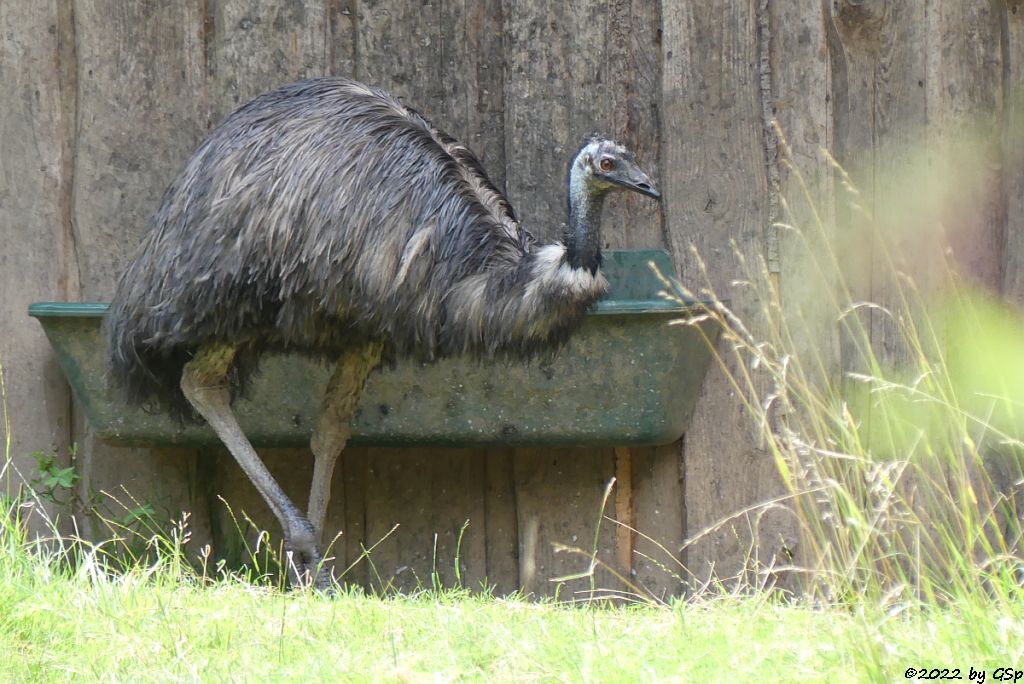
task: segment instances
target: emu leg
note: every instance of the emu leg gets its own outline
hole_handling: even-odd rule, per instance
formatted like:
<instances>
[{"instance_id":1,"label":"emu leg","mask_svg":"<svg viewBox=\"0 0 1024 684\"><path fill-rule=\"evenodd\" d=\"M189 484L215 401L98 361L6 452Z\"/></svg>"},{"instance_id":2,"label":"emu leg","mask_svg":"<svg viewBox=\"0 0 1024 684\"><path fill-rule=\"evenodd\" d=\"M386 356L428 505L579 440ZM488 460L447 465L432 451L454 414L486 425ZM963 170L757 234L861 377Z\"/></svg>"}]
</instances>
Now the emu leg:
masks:
<instances>
[{"instance_id":1,"label":"emu leg","mask_svg":"<svg viewBox=\"0 0 1024 684\"><path fill-rule=\"evenodd\" d=\"M309 502L308 518L313 524L317 540L321 540L329 501L332 476L337 459L351 435L350 421L369 375L380 363L383 344L372 342L346 351L339 360L325 390L317 425L312 437L311 446L314 456L314 467Z\"/></svg>"},{"instance_id":2,"label":"emu leg","mask_svg":"<svg viewBox=\"0 0 1024 684\"><path fill-rule=\"evenodd\" d=\"M328 589L331 576L323 569L314 527L289 498L267 469L242 431L231 409L227 376L237 351L231 347L219 345L201 348L184 367L180 385L184 395L210 425L263 497L282 527L289 568L289 575L293 583L304 585L312 581L317 589Z\"/></svg>"}]
</instances>

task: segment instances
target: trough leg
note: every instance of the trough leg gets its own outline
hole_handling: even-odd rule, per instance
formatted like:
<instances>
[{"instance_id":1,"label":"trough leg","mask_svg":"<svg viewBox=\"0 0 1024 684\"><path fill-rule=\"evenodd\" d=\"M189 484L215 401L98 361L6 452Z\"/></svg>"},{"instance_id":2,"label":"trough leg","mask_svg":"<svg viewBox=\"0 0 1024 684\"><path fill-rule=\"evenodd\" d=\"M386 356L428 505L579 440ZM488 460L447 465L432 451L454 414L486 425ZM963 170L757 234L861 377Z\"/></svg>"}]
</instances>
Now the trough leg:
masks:
<instances>
[{"instance_id":1,"label":"trough leg","mask_svg":"<svg viewBox=\"0 0 1024 684\"><path fill-rule=\"evenodd\" d=\"M233 362L236 350L229 346L217 345L201 348L184 367L181 380L181 389L188 400L210 425L263 497L282 527L289 575L294 584L306 585L312 581L317 589L329 589L331 576L322 566L317 537L313 526L286 494L267 469L242 431L231 409L227 376Z\"/></svg>"},{"instance_id":2,"label":"trough leg","mask_svg":"<svg viewBox=\"0 0 1024 684\"><path fill-rule=\"evenodd\" d=\"M314 457L314 467L309 500L308 518L314 527L316 539L322 541L333 471L338 457L344 448L351 434L350 422L369 374L380 364L382 345L375 342L347 350L339 360L325 390L318 422L311 441L311 447Z\"/></svg>"}]
</instances>

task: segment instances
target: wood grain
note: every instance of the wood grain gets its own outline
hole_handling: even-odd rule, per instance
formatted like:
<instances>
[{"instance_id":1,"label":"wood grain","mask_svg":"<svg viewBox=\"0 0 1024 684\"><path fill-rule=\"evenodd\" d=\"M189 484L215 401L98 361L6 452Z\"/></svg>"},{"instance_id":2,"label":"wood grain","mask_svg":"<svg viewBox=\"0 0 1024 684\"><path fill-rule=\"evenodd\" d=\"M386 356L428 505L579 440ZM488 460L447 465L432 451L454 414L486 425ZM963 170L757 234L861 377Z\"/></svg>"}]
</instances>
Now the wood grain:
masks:
<instances>
[{"instance_id":1,"label":"wood grain","mask_svg":"<svg viewBox=\"0 0 1024 684\"><path fill-rule=\"evenodd\" d=\"M671 190L664 203L670 246L683 282L698 292L706 286L731 303L731 307L758 336L765 325L756 293L736 284L749 277L744 273L742 262L757 270L765 255L765 238L768 228L768 195L757 44L757 17L753 3L714 2L699 8L685 4L665 4L663 22L662 161L665 186ZM728 514L777 494L781 487L771 456L757 445L749 419L720 367L712 367L705 380L684 448L687 537L714 526ZM789 520L769 514L756 525L747 519L715 529L686 548L685 565L701 580L712 574L727 579L741 573L756 539L764 546L763 561L793 542ZM729 372L735 372L737 360L720 344ZM706 263L707 275L702 274L696 254ZM700 130L699 137L678 134Z\"/></svg>"},{"instance_id":2,"label":"wood grain","mask_svg":"<svg viewBox=\"0 0 1024 684\"><path fill-rule=\"evenodd\" d=\"M837 386L841 378L839 330L836 323L837 295L844 287L842 262L847 257L836 250L836 222L833 171L827 161L825 151L834 148L832 63L829 49L828 20L824 4L809 10L801 0L778 0L761 9L769 21L767 39L773 100L763 116L770 127L772 118L778 125L777 155L779 204L776 220L786 225L773 235L778 241L778 272L774 274L780 306L778 332L795 350L789 376L798 384L824 390ZM795 557L797 564L806 560L795 527L788 534L787 556Z\"/></svg>"},{"instance_id":3,"label":"wood grain","mask_svg":"<svg viewBox=\"0 0 1024 684\"><path fill-rule=\"evenodd\" d=\"M370 545L386 538L370 556L370 586L382 590L408 591L436 586L480 588L486 576L484 481L484 465L480 451L473 450L411 449L371 449L369 455L365 481L366 537ZM387 535L396 524L398 529Z\"/></svg>"},{"instance_id":4,"label":"wood grain","mask_svg":"<svg viewBox=\"0 0 1024 684\"><path fill-rule=\"evenodd\" d=\"M505 5L506 54L505 103L505 146L507 158L508 193L524 225L536 235L549 240L558 236L567 211L565 181L571 156L576 152L586 135L597 130L608 130L612 122L607 83L607 17L603 11L605 4L594 0L579 0L551 5L524 0L509 0ZM587 50L576 49L577 45L587 45Z\"/></svg>"},{"instance_id":5,"label":"wood grain","mask_svg":"<svg viewBox=\"0 0 1024 684\"><path fill-rule=\"evenodd\" d=\"M1005 211L1001 177L1003 172L1002 151L1004 79L1002 34L1006 8L1000 3L981 3L968 0L949 0L928 8L927 43L942 48L926 50L927 145L932 186L937 188L930 199L935 211L941 212L934 222L944 226L957 270L973 285L994 294L1001 292L1003 277L1002 261L1005 238ZM920 268L927 277L938 265L925 264Z\"/></svg>"},{"instance_id":6,"label":"wood grain","mask_svg":"<svg viewBox=\"0 0 1024 684\"><path fill-rule=\"evenodd\" d=\"M660 189L661 171L659 128L660 124L661 23L660 3L652 0L615 0L607 5L607 27L605 31L607 86L601 93L607 100L608 133L634 151L640 163ZM664 248L666 244L661 204L632 193L612 194L606 205L602 229L605 246L616 249Z\"/></svg>"},{"instance_id":7,"label":"wood grain","mask_svg":"<svg viewBox=\"0 0 1024 684\"><path fill-rule=\"evenodd\" d=\"M632 576L633 567L635 518L634 514L633 473L633 457L632 450L628 448L614 448L615 461L614 518L617 524L615 528L616 542L615 556L616 562L615 569L626 577Z\"/></svg>"},{"instance_id":8,"label":"wood grain","mask_svg":"<svg viewBox=\"0 0 1024 684\"><path fill-rule=\"evenodd\" d=\"M779 152L779 198L785 200L777 218L789 227L778 232L780 267L778 285L786 326L802 358L811 360L803 368L807 381L819 385L837 381L839 372L839 342L835 319L836 301L826 294L842 286L840 260L845 257L836 252L833 170L826 161L825 152L834 148L832 64L829 51L828 20L823 6L809 12L801 0L781 0L770 4L770 53L777 57L771 61L771 80L775 98L770 110L783 136L784 146Z\"/></svg>"},{"instance_id":9,"label":"wood grain","mask_svg":"<svg viewBox=\"0 0 1024 684\"><path fill-rule=\"evenodd\" d=\"M0 100L0 258L0 324L5 332L0 348L0 360L5 388L4 405L8 415L0 423L0 445L10 440L13 468L7 470L3 491L14 491L34 475L35 461L28 455L35 450L54 452L65 462L72 430L69 392L39 325L26 316L27 306L34 301L66 298L76 289L75 250L70 238L68 174L75 132L72 75L60 68L60 56L73 62L74 49L69 43L65 9L56 3L3 3L0 12L0 78L6 86Z\"/></svg>"},{"instance_id":10,"label":"wood grain","mask_svg":"<svg viewBox=\"0 0 1024 684\"><path fill-rule=\"evenodd\" d=\"M373 545L398 522L399 529L373 553L369 585L409 589L420 585L430 586L433 573L446 587L455 585L455 558L459 532L466 521L470 521L458 552L462 585L478 588L485 578L505 592L515 587L514 565L508 562L504 549L515 542L515 534L500 521L512 514L498 478L489 479L484 451L412 449L400 457L392 450L370 450L368 460L365 499L366 540ZM479 4L438 0L414 4L392 0L362 0L353 7L356 46L354 69L361 79L388 89L477 153L500 187L504 180L503 92L501 62L501 3L491 0ZM484 544L491 517L484 512L485 489L496 486L493 509L504 536L491 547ZM495 571L489 572L488 559L495 559ZM432 541L437 534L436 556Z\"/></svg>"},{"instance_id":11,"label":"wood grain","mask_svg":"<svg viewBox=\"0 0 1024 684\"><path fill-rule=\"evenodd\" d=\"M204 134L207 117L204 89L203 44L198 30L202 13L198 2L173 3L140 3L116 0L84 0L73 3L73 19L76 131L71 164L67 170L71 187L69 214L78 273L78 287L72 298L92 301L109 299L116 279L142 234L147 218L156 208L165 189ZM161 518L175 518L195 505L196 452L185 450L151 450L114 448L98 442L78 417L73 439L78 445L82 492L107 492L129 506L132 497L153 507ZM204 510L193 515L197 523L207 517ZM204 530L195 530L198 540L208 536Z\"/></svg>"},{"instance_id":12,"label":"wood grain","mask_svg":"<svg viewBox=\"0 0 1024 684\"><path fill-rule=\"evenodd\" d=\"M855 188L851 191L836 173L835 215L838 229L837 251L844 256L842 272L849 296L853 301L869 301L872 295L872 263L875 231L871 219L874 213L874 101L875 75L878 68L883 3L869 3L859 6L842 2L829 11L828 22L833 89L833 154L849 175ZM870 350L873 320L870 311L858 310L847 315L839 326L841 372L864 372L869 368L865 359ZM866 386L849 382L844 374L844 393L854 415L869 416ZM866 193L862 198L853 191Z\"/></svg>"},{"instance_id":13,"label":"wood grain","mask_svg":"<svg viewBox=\"0 0 1024 684\"><path fill-rule=\"evenodd\" d=\"M674 443L660 447L632 449L633 511L636 533L633 537L632 581L647 594L664 599L682 595L689 579L688 573L682 565L683 556L682 548L686 535L686 508L681 493L685 490L682 444Z\"/></svg>"},{"instance_id":14,"label":"wood grain","mask_svg":"<svg viewBox=\"0 0 1024 684\"><path fill-rule=\"evenodd\" d=\"M1004 297L1019 309L1024 309L1024 4L1015 0L1007 0L1002 6L1005 30L1003 41L1007 58L1004 64L1006 79L1002 146L1003 162L1003 186L1006 199L1005 212L1006 216L1002 292Z\"/></svg>"},{"instance_id":15,"label":"wood grain","mask_svg":"<svg viewBox=\"0 0 1024 684\"><path fill-rule=\"evenodd\" d=\"M369 575L370 567L364 552L369 549L376 540L369 540L366 535L366 476L369 458L368 449L347 448L342 454L339 467L342 483L338 483L338 475L335 476L334 491L335 495L340 497L342 511L338 511L338 502L329 510L329 518L332 522L329 528L342 530L343 534L341 541L344 549L345 565L341 570L348 569L342 581L369 589ZM337 525L335 515L343 519L343 524ZM341 554L340 548L336 555Z\"/></svg>"},{"instance_id":16,"label":"wood grain","mask_svg":"<svg viewBox=\"0 0 1024 684\"><path fill-rule=\"evenodd\" d=\"M522 592L536 596L556 596L564 601L589 597L590 579L584 578L560 582L554 580L584 572L588 569L599 524L601 532L597 538L597 559L614 568L616 562L615 527L602 520L602 515L613 515L615 499L610 499L602 509L603 494L614 473L614 454L609 450L538 449L517 449L514 466L519 534L519 574ZM617 588L608 573L598 568L593 582L597 589ZM573 550L558 550L566 546Z\"/></svg>"},{"instance_id":17,"label":"wood grain","mask_svg":"<svg viewBox=\"0 0 1024 684\"><path fill-rule=\"evenodd\" d=\"M495 595L505 595L520 589L519 570L519 534L517 512L517 501L514 477L514 449L489 449L482 452L486 474L486 486L484 499L486 522L486 561L488 586L493 586Z\"/></svg>"},{"instance_id":18,"label":"wood grain","mask_svg":"<svg viewBox=\"0 0 1024 684\"><path fill-rule=\"evenodd\" d=\"M227 0L202 0L200 21L204 74L202 94L206 102L206 128L212 128L237 108L260 94L287 83L327 73L329 56L341 59L342 50L335 42L344 42L341 26L333 34L328 7L325 3L294 0L286 2ZM256 525L242 527L251 548L260 530L269 532L274 549L280 545L280 527L262 499L230 458L222 456L216 489L232 508L236 516L247 515ZM294 502L304 511L308 498L311 475L312 456L308 449L260 450L260 456ZM341 467L336 468L332 489L332 500L324 532L325 543L333 542L329 554L340 571L347 567L348 550L343 532L345 518L344 485ZM223 548L236 548L240 540L226 537L218 540ZM238 534L232 522L218 526L226 535ZM214 502L214 510L223 518L227 513L222 503Z\"/></svg>"},{"instance_id":19,"label":"wood grain","mask_svg":"<svg viewBox=\"0 0 1024 684\"><path fill-rule=\"evenodd\" d=\"M207 68L210 77L207 85L211 98L211 118L215 124L238 107L264 92L293 81L326 74L328 66L325 61L331 36L327 6L323 2L298 0L279 1L205 0L206 23L204 39L207 43Z\"/></svg>"}]
</instances>

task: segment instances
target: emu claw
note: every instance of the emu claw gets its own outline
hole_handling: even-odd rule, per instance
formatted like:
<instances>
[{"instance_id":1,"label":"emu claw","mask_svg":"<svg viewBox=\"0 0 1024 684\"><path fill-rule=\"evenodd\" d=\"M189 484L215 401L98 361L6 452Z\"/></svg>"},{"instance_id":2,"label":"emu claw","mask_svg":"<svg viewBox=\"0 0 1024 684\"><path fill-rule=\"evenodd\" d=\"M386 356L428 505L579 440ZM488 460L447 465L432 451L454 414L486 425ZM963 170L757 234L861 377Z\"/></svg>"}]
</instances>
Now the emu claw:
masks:
<instances>
[{"instance_id":1,"label":"emu claw","mask_svg":"<svg viewBox=\"0 0 1024 684\"><path fill-rule=\"evenodd\" d=\"M319 593L331 596L336 592L336 585L329 571L319 562L305 562L290 555L287 560L289 568L288 573L290 585L294 588L307 589L311 588Z\"/></svg>"},{"instance_id":2,"label":"emu claw","mask_svg":"<svg viewBox=\"0 0 1024 684\"><path fill-rule=\"evenodd\" d=\"M287 564L289 581L292 587L305 589L310 588L330 596L336 592L336 585L329 570L325 565L319 553L309 554L286 548L285 555L285 560Z\"/></svg>"},{"instance_id":3,"label":"emu claw","mask_svg":"<svg viewBox=\"0 0 1024 684\"><path fill-rule=\"evenodd\" d=\"M287 536L285 542L285 561L287 565L289 581L292 586L305 589L311 587L316 591L330 595L334 594L336 587L330 571L317 547L312 526L307 524L299 526L300 530Z\"/></svg>"}]
</instances>

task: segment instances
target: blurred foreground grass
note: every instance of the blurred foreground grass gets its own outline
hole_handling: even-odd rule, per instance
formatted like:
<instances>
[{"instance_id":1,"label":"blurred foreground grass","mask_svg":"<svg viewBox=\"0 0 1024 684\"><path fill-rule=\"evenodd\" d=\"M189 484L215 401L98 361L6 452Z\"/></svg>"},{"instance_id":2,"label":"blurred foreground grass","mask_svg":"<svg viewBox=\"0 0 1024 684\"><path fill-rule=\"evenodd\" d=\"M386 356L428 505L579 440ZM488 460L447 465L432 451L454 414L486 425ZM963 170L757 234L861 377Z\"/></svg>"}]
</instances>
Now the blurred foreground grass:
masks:
<instances>
[{"instance_id":1,"label":"blurred foreground grass","mask_svg":"<svg viewBox=\"0 0 1024 684\"><path fill-rule=\"evenodd\" d=\"M997 232L988 209L998 198L999 186L980 182L992 164L967 133L944 161L925 151L907 154L908 163L890 178L876 179L869 193L858 188L852 175L823 150L836 191L811 186L794 163L778 130L789 181L778 228L790 265L782 274L771 272L765 260L735 250L738 274L726 296L715 289L722 284L694 250L690 258L697 269L684 284L664 277L667 298L708 301L704 315L718 320L724 333L716 347L719 366L748 414L749 438L774 459L785 494L752 510L749 518L769 509L783 509L794 524L796 538L790 558L752 557L730 586L777 586L800 597L857 607L923 610L949 605L987 606L994 611L1020 602L1024 570L1024 315L1004 300L998 263L980 271L969 247Z\"/></svg>"}]
</instances>

